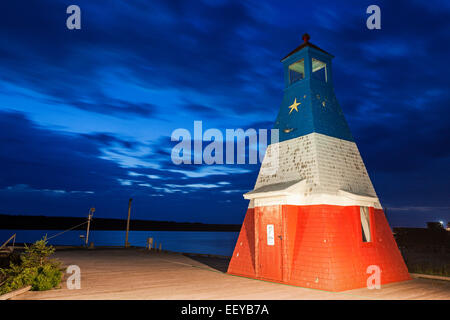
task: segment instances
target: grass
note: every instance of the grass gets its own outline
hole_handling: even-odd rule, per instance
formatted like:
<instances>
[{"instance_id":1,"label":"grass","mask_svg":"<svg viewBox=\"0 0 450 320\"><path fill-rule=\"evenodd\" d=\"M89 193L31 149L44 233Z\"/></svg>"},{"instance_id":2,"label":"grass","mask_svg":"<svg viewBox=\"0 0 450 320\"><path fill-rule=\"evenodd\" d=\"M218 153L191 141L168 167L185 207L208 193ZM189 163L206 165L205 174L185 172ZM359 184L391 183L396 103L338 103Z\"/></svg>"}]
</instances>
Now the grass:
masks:
<instances>
[{"instance_id":1,"label":"grass","mask_svg":"<svg viewBox=\"0 0 450 320\"><path fill-rule=\"evenodd\" d=\"M410 273L418 273L430 275L445 276L450 277L450 248L442 246L428 246L424 247L416 247L400 248L402 254L408 269Z\"/></svg>"}]
</instances>

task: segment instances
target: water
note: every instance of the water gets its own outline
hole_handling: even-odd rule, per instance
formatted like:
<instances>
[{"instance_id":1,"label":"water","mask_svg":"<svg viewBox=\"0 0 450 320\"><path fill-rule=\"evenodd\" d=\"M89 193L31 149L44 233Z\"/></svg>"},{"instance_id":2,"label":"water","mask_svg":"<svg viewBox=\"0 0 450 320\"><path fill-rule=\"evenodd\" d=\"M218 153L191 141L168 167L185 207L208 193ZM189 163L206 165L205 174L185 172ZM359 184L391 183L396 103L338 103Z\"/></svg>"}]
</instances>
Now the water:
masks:
<instances>
[{"instance_id":1,"label":"water","mask_svg":"<svg viewBox=\"0 0 450 320\"><path fill-rule=\"evenodd\" d=\"M212 254L231 256L238 237L239 232L215 232L181 231L129 231L129 243L133 246L146 246L148 236L153 238L157 245L162 244L162 249L171 251L195 253ZM0 230L0 245L16 232L16 242L21 243L32 243L46 235L50 237L62 231L60 230ZM94 230L90 232L89 242L93 242L95 246L123 246L125 241L125 231L98 231ZM85 231L79 230L73 230L48 240L51 245L82 245L85 240L80 238L80 235L85 235Z\"/></svg>"}]
</instances>

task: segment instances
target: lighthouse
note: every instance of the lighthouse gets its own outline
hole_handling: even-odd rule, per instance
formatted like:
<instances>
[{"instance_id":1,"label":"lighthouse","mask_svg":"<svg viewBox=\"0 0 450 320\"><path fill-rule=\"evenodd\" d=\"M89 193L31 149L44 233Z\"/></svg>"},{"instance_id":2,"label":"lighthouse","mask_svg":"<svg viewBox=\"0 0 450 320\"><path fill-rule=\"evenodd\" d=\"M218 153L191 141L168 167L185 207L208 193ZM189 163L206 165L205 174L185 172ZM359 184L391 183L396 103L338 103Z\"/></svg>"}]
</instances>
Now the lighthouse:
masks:
<instances>
[{"instance_id":1,"label":"lighthouse","mask_svg":"<svg viewBox=\"0 0 450 320\"><path fill-rule=\"evenodd\" d=\"M279 142L269 144L253 190L243 195L250 202L245 217L227 272L236 275L330 291L340 291L366 287L371 280L377 278L380 284L409 280L409 274L394 238L355 141L335 96L332 79L332 55L310 42L310 35L304 34L303 43L281 60L284 71L284 96L273 128L279 129Z\"/></svg>"}]
</instances>

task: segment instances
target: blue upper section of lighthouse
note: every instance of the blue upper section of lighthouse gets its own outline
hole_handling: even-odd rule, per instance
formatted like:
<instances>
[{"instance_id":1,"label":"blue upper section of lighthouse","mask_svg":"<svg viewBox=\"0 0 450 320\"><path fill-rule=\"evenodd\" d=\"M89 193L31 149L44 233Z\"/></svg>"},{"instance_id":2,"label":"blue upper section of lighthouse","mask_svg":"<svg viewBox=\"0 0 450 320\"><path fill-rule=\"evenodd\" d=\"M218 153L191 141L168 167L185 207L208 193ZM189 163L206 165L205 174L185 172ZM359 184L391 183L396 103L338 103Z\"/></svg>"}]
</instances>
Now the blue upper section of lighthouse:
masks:
<instances>
[{"instance_id":1,"label":"blue upper section of lighthouse","mask_svg":"<svg viewBox=\"0 0 450 320\"><path fill-rule=\"evenodd\" d=\"M350 141L354 141L346 120L334 94L331 65L332 55L309 42L309 37L306 33L303 37L304 43L298 47L282 59L285 84L284 95L274 127L279 129L279 140L284 141L315 132Z\"/></svg>"}]
</instances>

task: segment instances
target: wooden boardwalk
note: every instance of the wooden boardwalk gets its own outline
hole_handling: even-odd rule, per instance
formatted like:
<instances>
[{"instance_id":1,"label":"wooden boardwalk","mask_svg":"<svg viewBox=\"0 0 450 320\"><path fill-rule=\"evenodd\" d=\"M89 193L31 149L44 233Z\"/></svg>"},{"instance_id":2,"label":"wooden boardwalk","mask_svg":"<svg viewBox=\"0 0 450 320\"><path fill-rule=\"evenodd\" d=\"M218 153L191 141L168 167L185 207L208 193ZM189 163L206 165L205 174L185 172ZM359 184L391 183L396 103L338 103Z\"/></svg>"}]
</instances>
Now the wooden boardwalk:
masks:
<instances>
[{"instance_id":1,"label":"wooden boardwalk","mask_svg":"<svg viewBox=\"0 0 450 320\"><path fill-rule=\"evenodd\" d=\"M68 290L66 284L67 275L65 275L60 289L41 292L28 292L13 299L80 299L84 300L99 299L242 299L330 299L336 300L349 299L439 299L450 300L450 282L425 279L415 279L407 282L384 285L378 290L359 289L337 293L328 292L262 281L229 275L223 272L227 268L228 260L217 258L203 258L189 257L172 253L152 253L139 249L97 249L93 250L69 250L57 251L55 257L60 259L66 267L73 264L81 267L81 290Z\"/></svg>"}]
</instances>

